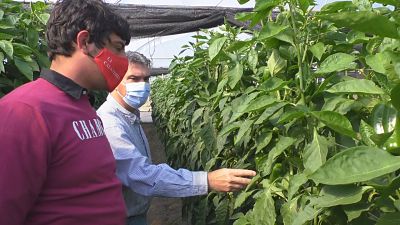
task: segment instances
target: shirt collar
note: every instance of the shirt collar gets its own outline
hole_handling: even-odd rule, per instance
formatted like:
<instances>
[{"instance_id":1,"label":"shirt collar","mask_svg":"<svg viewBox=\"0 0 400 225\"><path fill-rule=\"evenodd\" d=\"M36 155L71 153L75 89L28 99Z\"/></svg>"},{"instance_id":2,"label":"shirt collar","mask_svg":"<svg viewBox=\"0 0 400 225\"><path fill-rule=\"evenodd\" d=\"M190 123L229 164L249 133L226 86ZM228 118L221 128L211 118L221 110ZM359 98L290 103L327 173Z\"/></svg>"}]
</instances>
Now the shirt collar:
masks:
<instances>
[{"instance_id":1,"label":"shirt collar","mask_svg":"<svg viewBox=\"0 0 400 225\"><path fill-rule=\"evenodd\" d=\"M83 95L87 95L88 91L88 90L82 87L67 77L59 73L52 70L46 69L42 69L40 77L46 80L60 89L64 92L69 95L75 99L80 99Z\"/></svg>"},{"instance_id":2,"label":"shirt collar","mask_svg":"<svg viewBox=\"0 0 400 225\"><path fill-rule=\"evenodd\" d=\"M140 113L138 109L137 112L137 113L130 112L130 111L126 109L117 102L111 94L110 93L107 97L107 101L115 108L121 112L126 116L131 119L140 121Z\"/></svg>"}]
</instances>

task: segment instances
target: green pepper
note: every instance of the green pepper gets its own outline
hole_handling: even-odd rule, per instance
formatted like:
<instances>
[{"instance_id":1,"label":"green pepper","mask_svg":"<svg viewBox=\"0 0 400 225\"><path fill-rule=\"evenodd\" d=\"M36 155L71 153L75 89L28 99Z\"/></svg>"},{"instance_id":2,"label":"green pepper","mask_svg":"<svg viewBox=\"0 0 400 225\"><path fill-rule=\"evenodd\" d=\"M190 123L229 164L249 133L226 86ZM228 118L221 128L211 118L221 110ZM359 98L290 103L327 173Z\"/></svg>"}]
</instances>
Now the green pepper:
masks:
<instances>
[{"instance_id":1,"label":"green pepper","mask_svg":"<svg viewBox=\"0 0 400 225\"><path fill-rule=\"evenodd\" d=\"M273 168L271 174L269 178L272 183L275 179L276 179L280 177L283 177L285 173L285 171L281 163L276 163Z\"/></svg>"},{"instance_id":2,"label":"green pepper","mask_svg":"<svg viewBox=\"0 0 400 225\"><path fill-rule=\"evenodd\" d=\"M384 144L383 148L387 151L394 155L400 156L400 116L398 115L397 114L396 120L396 124L392 134L387 140Z\"/></svg>"},{"instance_id":3,"label":"green pepper","mask_svg":"<svg viewBox=\"0 0 400 225\"><path fill-rule=\"evenodd\" d=\"M378 134L389 133L393 131L395 125L397 114L397 110L389 103L378 103L374 108L372 111L371 116L371 123L374 128L376 134Z\"/></svg>"},{"instance_id":4,"label":"green pepper","mask_svg":"<svg viewBox=\"0 0 400 225\"><path fill-rule=\"evenodd\" d=\"M372 111L370 118L370 123L374 129L375 134L370 137L373 142L380 147L386 149L390 149L397 148L395 142L396 137L399 132L395 132L396 125L397 119L397 110L393 107L391 103L385 102L387 103L378 103Z\"/></svg>"}]
</instances>

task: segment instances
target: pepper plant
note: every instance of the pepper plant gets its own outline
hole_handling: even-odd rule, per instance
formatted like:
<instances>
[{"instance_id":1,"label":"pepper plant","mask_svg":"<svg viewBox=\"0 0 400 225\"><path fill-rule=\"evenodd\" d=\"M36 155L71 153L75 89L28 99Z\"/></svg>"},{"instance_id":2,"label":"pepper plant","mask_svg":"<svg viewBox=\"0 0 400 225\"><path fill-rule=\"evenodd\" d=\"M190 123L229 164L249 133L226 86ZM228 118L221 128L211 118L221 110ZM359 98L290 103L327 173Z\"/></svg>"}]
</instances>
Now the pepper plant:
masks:
<instances>
[{"instance_id":1,"label":"pepper plant","mask_svg":"<svg viewBox=\"0 0 400 225\"><path fill-rule=\"evenodd\" d=\"M46 52L46 44L44 38L44 31L46 23L49 17L47 10L48 5L43 2L38 2L26 4L9 0L4 0L0 2L0 89L0 97L26 82L31 81L39 75L40 68L49 67L49 61Z\"/></svg>"},{"instance_id":2,"label":"pepper plant","mask_svg":"<svg viewBox=\"0 0 400 225\"><path fill-rule=\"evenodd\" d=\"M211 192L206 196L186 199L185 210L194 225L209 224L260 225L281 224L290 225L313 224L400 224L400 125L399 115L400 103L400 2L396 0L364 0L340 1L325 5L318 11L314 11L314 0L257 0L253 12L237 15L238 19L250 20L252 25L261 24L263 29L250 31L225 25L220 32L205 31L204 35L196 35L197 42L182 47L194 50L194 56L176 57L170 66L171 74L168 78L156 80L152 87L153 118L165 143L168 157L173 166L199 170L211 170L223 167L255 169L258 173L247 188L241 192L224 194ZM250 33L247 39L239 38ZM375 3L385 4L375 8Z\"/></svg>"}]
</instances>

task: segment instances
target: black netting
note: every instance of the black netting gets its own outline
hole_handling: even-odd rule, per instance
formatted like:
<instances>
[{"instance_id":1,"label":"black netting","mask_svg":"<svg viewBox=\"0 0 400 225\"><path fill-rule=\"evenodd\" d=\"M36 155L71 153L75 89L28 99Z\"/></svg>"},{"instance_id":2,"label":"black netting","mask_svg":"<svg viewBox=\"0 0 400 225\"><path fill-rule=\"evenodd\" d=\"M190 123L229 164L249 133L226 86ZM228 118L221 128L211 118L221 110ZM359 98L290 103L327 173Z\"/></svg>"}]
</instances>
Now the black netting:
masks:
<instances>
[{"instance_id":1,"label":"black netting","mask_svg":"<svg viewBox=\"0 0 400 225\"><path fill-rule=\"evenodd\" d=\"M197 31L201 29L216 27L224 23L224 20L235 26L247 27L247 23L235 20L234 15L239 12L249 12L253 10L250 8L236 8L214 7L194 7L172 6L155 6L133 5L118 4L113 6L117 12L119 14L126 18L129 24L132 37L149 37L170 35Z\"/></svg>"}]
</instances>

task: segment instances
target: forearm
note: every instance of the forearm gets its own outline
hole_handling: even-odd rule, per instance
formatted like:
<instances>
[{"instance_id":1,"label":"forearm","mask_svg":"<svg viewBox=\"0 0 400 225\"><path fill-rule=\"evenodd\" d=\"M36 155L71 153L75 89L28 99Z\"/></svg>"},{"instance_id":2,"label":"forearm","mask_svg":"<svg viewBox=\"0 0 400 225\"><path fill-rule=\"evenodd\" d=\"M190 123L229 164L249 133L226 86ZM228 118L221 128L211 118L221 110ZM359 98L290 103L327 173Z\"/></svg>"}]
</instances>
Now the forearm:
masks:
<instances>
[{"instance_id":1,"label":"forearm","mask_svg":"<svg viewBox=\"0 0 400 225\"><path fill-rule=\"evenodd\" d=\"M125 166L117 162L117 174L123 183L125 185L131 188L135 192L142 195L149 196L178 197L185 197L206 194L208 189L207 180L207 172L192 172L185 169L174 170L166 164L161 164L157 165L147 164L143 165L132 163L128 170Z\"/></svg>"}]
</instances>

